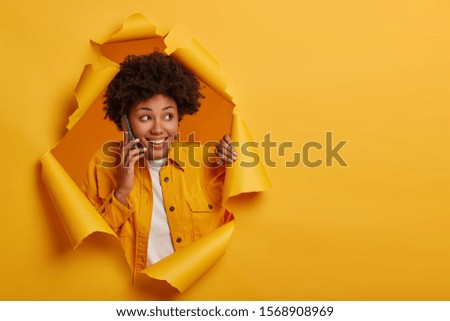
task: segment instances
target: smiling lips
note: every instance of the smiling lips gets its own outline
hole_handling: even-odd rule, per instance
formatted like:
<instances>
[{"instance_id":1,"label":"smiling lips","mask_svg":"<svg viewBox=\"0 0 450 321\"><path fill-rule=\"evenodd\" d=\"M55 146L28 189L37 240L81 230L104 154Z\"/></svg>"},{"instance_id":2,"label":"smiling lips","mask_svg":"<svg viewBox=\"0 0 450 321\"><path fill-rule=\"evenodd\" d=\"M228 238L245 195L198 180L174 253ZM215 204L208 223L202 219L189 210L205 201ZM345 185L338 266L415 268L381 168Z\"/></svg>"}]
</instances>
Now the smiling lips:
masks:
<instances>
[{"instance_id":1,"label":"smiling lips","mask_svg":"<svg viewBox=\"0 0 450 321\"><path fill-rule=\"evenodd\" d=\"M152 145L154 149L155 148L162 148L163 144L167 139L167 137L165 138L157 139L155 140L147 139L148 143Z\"/></svg>"}]
</instances>

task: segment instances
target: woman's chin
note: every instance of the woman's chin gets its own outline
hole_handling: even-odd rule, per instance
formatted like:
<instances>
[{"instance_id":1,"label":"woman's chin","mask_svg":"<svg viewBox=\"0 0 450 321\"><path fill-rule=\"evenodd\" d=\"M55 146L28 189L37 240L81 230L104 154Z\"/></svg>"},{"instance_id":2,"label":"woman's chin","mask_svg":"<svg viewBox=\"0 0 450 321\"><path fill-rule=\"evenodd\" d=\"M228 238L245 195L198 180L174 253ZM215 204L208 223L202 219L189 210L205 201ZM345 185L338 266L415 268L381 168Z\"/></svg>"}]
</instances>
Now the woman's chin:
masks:
<instances>
[{"instance_id":1,"label":"woman's chin","mask_svg":"<svg viewBox=\"0 0 450 321\"><path fill-rule=\"evenodd\" d=\"M161 151L161 152L146 153L148 154L146 155L148 160L156 161L161 160L167 158L167 152L165 153Z\"/></svg>"},{"instance_id":2,"label":"woman's chin","mask_svg":"<svg viewBox=\"0 0 450 321\"><path fill-rule=\"evenodd\" d=\"M162 144L154 145L150 143L149 144L148 143L146 156L148 160L152 160L156 161L167 158L169 152L170 146L170 142L165 142Z\"/></svg>"}]
</instances>

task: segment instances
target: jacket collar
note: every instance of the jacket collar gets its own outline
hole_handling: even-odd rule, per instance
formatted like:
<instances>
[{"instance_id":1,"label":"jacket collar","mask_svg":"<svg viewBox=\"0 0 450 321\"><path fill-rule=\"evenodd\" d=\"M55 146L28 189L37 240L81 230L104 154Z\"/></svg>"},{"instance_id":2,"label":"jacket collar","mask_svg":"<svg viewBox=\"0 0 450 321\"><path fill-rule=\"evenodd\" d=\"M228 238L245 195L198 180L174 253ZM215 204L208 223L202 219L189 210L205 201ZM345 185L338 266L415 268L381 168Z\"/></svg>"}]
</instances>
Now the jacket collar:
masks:
<instances>
[{"instance_id":1,"label":"jacket collar","mask_svg":"<svg viewBox=\"0 0 450 321\"><path fill-rule=\"evenodd\" d=\"M176 167L184 171L184 169L186 165L189 160L189 156L185 144L181 143L177 140L176 140L172 142L169 152L168 157L168 161L165 163L169 162L173 163Z\"/></svg>"}]
</instances>

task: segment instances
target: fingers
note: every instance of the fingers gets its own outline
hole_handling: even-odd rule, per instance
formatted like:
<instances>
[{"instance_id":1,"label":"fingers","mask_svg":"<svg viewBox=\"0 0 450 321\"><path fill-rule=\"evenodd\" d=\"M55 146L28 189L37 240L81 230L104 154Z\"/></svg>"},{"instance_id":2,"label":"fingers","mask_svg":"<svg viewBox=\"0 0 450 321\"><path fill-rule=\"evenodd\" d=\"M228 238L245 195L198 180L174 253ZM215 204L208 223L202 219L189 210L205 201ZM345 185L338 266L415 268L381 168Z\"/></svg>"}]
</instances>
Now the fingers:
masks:
<instances>
[{"instance_id":1,"label":"fingers","mask_svg":"<svg viewBox=\"0 0 450 321\"><path fill-rule=\"evenodd\" d=\"M223 136L222 140L224 140L227 144L232 145L231 137L227 134Z\"/></svg>"},{"instance_id":2,"label":"fingers","mask_svg":"<svg viewBox=\"0 0 450 321\"><path fill-rule=\"evenodd\" d=\"M134 135L130 134L130 132L126 131L122 132L124 133L124 144L126 145L135 138L132 136Z\"/></svg>"},{"instance_id":3,"label":"fingers","mask_svg":"<svg viewBox=\"0 0 450 321\"><path fill-rule=\"evenodd\" d=\"M136 162L136 161L145 156L145 153L147 149L146 147L141 147L135 148L139 142L139 139L134 139L136 140L129 141L123 144L123 151L122 155L123 159L123 167L128 168L132 168Z\"/></svg>"},{"instance_id":4,"label":"fingers","mask_svg":"<svg viewBox=\"0 0 450 321\"><path fill-rule=\"evenodd\" d=\"M130 132L124 131L124 138L123 142L126 147L129 143L135 148L135 146L138 146L139 139L137 138L135 139L133 135Z\"/></svg>"},{"instance_id":5,"label":"fingers","mask_svg":"<svg viewBox=\"0 0 450 321\"><path fill-rule=\"evenodd\" d=\"M131 191L133 187L134 181L134 166L137 161L145 156L147 148L143 147L138 147L139 139L129 140L133 136L128 132L124 131L124 140L120 143L119 147L121 151L121 167L118 181L115 190L115 196L122 204L126 205L126 199Z\"/></svg>"},{"instance_id":6,"label":"fingers","mask_svg":"<svg viewBox=\"0 0 450 321\"><path fill-rule=\"evenodd\" d=\"M143 147L144 148L132 148L128 154L128 157L125 158L125 161L124 166L131 167L129 168L134 168L134 165L139 159L144 157L146 152L147 148Z\"/></svg>"},{"instance_id":7,"label":"fingers","mask_svg":"<svg viewBox=\"0 0 450 321\"><path fill-rule=\"evenodd\" d=\"M125 142L125 144L124 145L127 150L130 149L138 147L139 144L138 144L140 140L138 138L130 141ZM141 145L143 145L142 143Z\"/></svg>"},{"instance_id":8,"label":"fingers","mask_svg":"<svg viewBox=\"0 0 450 321\"><path fill-rule=\"evenodd\" d=\"M224 136L216 145L216 154L219 158L219 160L224 161L228 163L232 163L232 162L237 160L237 152L234 150L231 139L229 135L224 135Z\"/></svg>"}]
</instances>

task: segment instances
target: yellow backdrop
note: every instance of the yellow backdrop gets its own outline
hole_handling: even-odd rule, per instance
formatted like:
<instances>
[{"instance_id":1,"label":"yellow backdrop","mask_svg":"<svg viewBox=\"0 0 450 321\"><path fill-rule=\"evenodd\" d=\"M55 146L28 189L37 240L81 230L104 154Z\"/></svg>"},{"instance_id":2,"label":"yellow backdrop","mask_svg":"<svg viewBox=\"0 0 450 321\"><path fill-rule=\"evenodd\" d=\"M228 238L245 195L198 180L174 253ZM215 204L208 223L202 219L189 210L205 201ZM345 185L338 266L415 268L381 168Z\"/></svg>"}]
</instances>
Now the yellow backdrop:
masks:
<instances>
[{"instance_id":1,"label":"yellow backdrop","mask_svg":"<svg viewBox=\"0 0 450 321\"><path fill-rule=\"evenodd\" d=\"M0 231L2 248L0 269L1 299L89 299L270 300L450 299L450 153L447 146L450 136L450 5L444 0L314 1L161 1L31 1L3 2L0 10L2 110L0 125L3 140ZM173 292L155 293L152 282L132 288L127 266L117 242L111 238L97 236L73 251L41 179L39 157L58 143L66 133L67 118L76 108L73 92L84 66L97 57L88 39L97 36L106 36L119 29L124 19L137 11L153 21L169 21L174 27L195 37L215 56L229 80L239 113L246 120L255 140L261 142L269 131L273 141L294 143L282 155L273 148L270 155L276 166L267 168L274 188L253 198L250 206L235 206L236 226L225 256L183 295ZM326 132L333 132L333 146L347 140L339 153L349 166L343 167L333 160L333 166L308 167L301 163L293 168L284 165L311 140L326 145ZM325 158L324 149L310 153L310 159Z\"/></svg>"}]
</instances>

